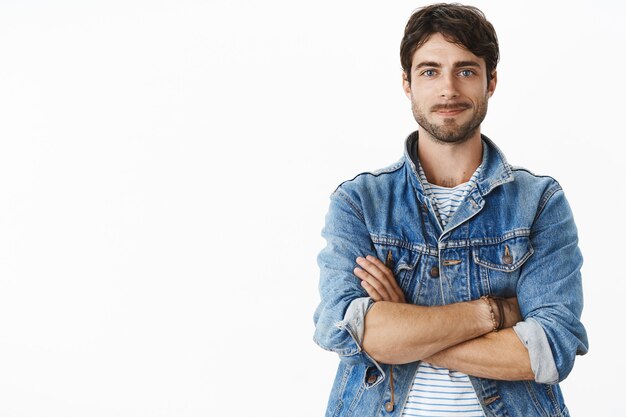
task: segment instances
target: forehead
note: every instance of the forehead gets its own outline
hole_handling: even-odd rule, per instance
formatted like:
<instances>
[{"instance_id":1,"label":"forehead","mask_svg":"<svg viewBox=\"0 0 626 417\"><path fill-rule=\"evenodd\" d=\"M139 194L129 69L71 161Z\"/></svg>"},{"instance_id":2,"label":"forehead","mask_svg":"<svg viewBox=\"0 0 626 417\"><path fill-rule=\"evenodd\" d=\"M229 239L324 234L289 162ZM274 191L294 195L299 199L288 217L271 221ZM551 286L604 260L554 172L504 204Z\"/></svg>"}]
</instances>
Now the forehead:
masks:
<instances>
[{"instance_id":1,"label":"forehead","mask_svg":"<svg viewBox=\"0 0 626 417\"><path fill-rule=\"evenodd\" d=\"M413 67L417 66L420 62L436 62L443 65L448 64L453 64L460 61L474 61L479 63L482 68L486 65L484 59L477 56L467 49L455 43L448 41L441 33L435 33L423 44L414 52L412 62Z\"/></svg>"}]
</instances>

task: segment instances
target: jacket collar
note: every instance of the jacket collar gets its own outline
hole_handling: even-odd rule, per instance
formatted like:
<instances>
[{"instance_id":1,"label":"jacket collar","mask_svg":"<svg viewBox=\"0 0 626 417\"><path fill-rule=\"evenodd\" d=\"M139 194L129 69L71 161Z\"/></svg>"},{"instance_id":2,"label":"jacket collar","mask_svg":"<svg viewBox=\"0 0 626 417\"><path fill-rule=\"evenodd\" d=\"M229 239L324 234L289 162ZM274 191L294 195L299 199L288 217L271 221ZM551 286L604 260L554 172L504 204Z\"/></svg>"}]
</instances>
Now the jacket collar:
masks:
<instances>
[{"instance_id":1,"label":"jacket collar","mask_svg":"<svg viewBox=\"0 0 626 417\"><path fill-rule=\"evenodd\" d=\"M510 166L501 150L486 135L481 135L483 146L483 152L482 169L478 176L476 186L482 196L486 195L499 185L515 180ZM405 142L404 156L405 160L409 165L414 176L417 181L417 186L422 193L424 189L419 176L416 164L411 155L415 155L417 159L418 131L415 131L408 136Z\"/></svg>"}]
</instances>

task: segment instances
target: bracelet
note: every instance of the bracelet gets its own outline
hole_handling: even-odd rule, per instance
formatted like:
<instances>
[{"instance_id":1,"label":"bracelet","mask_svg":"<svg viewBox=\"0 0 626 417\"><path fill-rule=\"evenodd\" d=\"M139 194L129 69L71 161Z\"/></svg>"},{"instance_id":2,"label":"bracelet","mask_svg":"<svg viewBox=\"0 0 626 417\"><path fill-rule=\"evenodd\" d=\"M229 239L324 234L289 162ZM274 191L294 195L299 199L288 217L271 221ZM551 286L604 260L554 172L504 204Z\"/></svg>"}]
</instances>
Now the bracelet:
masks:
<instances>
[{"instance_id":1,"label":"bracelet","mask_svg":"<svg viewBox=\"0 0 626 417\"><path fill-rule=\"evenodd\" d=\"M490 300L491 296L482 296L481 299L485 301L485 302L488 306L493 327L491 331L496 332L499 330L498 327L499 323L496 323L495 314Z\"/></svg>"},{"instance_id":2,"label":"bracelet","mask_svg":"<svg viewBox=\"0 0 626 417\"><path fill-rule=\"evenodd\" d=\"M504 316L503 299L499 297L495 297L493 298L496 302L496 303L498 309L499 315L499 320L497 329L495 330L496 332L502 329L504 325Z\"/></svg>"}]
</instances>

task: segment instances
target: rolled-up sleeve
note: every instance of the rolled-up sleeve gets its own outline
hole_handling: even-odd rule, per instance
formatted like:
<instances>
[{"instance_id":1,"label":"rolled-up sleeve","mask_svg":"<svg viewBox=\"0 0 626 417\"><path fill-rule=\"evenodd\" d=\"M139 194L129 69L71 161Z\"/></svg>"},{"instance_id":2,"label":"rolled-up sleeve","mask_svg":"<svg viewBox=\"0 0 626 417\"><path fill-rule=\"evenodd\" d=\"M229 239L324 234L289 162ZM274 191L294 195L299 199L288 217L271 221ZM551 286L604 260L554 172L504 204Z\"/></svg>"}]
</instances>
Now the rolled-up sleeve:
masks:
<instances>
[{"instance_id":1,"label":"rolled-up sleeve","mask_svg":"<svg viewBox=\"0 0 626 417\"><path fill-rule=\"evenodd\" d=\"M358 203L339 188L331 196L331 201L322 235L326 240L326 245L317 258L320 271L319 291L321 300L314 314L315 331L313 340L324 349L337 353L342 361L351 364L365 364L369 366L376 366L384 376L383 368L362 349L362 344L364 329L364 318L373 302L361 285L360 280L352 273L356 265L356 258L360 256L375 255L373 244Z\"/></svg>"},{"instance_id":2,"label":"rolled-up sleeve","mask_svg":"<svg viewBox=\"0 0 626 417\"><path fill-rule=\"evenodd\" d=\"M528 350L532 369L537 383L550 384L554 384L558 382L559 376L550 346L549 342L543 329L537 321L531 318L517 324L512 328Z\"/></svg>"},{"instance_id":3,"label":"rolled-up sleeve","mask_svg":"<svg viewBox=\"0 0 626 417\"><path fill-rule=\"evenodd\" d=\"M582 282L581 277L582 256L578 247L577 231L569 205L559 185L555 182L544 194L542 204L536 217L531 232L531 243L534 249L534 254L523 266L517 286L518 301L524 321L516 325L514 329L528 350L536 381L543 383L555 383L564 380L572 369L576 355L586 354L588 346L586 331L580 320L583 306Z\"/></svg>"},{"instance_id":4,"label":"rolled-up sleeve","mask_svg":"<svg viewBox=\"0 0 626 417\"><path fill-rule=\"evenodd\" d=\"M359 346L362 346L364 330L364 322L365 316L373 304L371 297L361 297L351 301L346 312L342 325L350 326L352 330L352 335Z\"/></svg>"}]
</instances>

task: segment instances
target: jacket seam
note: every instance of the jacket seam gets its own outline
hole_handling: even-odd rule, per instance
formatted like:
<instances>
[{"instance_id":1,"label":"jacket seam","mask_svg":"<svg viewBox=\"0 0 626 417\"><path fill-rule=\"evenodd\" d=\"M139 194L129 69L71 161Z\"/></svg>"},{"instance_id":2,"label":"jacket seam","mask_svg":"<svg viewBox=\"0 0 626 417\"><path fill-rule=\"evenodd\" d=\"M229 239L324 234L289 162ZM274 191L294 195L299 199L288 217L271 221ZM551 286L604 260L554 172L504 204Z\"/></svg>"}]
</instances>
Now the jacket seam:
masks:
<instances>
[{"instance_id":1,"label":"jacket seam","mask_svg":"<svg viewBox=\"0 0 626 417\"><path fill-rule=\"evenodd\" d=\"M527 228L518 228L505 233L499 236L491 237L468 239L449 240L445 242L441 249L472 247L486 245L492 245L499 244L513 238L526 237L530 237L531 233L531 229ZM417 253L425 254L435 256L439 255L439 248L420 244L388 236L375 234L369 234L373 243L377 244L393 246L413 251Z\"/></svg>"},{"instance_id":2,"label":"jacket seam","mask_svg":"<svg viewBox=\"0 0 626 417\"><path fill-rule=\"evenodd\" d=\"M535 408L541 415L545 417L549 417L549 414L548 416L545 409L544 409L536 395L536 393L531 382L529 381L523 381L523 382L532 401L535 406Z\"/></svg>"},{"instance_id":3,"label":"jacket seam","mask_svg":"<svg viewBox=\"0 0 626 417\"><path fill-rule=\"evenodd\" d=\"M370 237L373 243L378 244L392 246L400 248L405 249L418 253L424 254L437 255L437 249L425 245L417 244L404 240L386 236L371 234Z\"/></svg>"},{"instance_id":4,"label":"jacket seam","mask_svg":"<svg viewBox=\"0 0 626 417\"><path fill-rule=\"evenodd\" d=\"M529 237L532 231L528 228L518 228L505 233L500 236L495 237L491 237L471 239L469 242L470 246L485 245L490 245L499 244L513 238L522 237Z\"/></svg>"},{"instance_id":5,"label":"jacket seam","mask_svg":"<svg viewBox=\"0 0 626 417\"><path fill-rule=\"evenodd\" d=\"M511 166L511 170L514 171L522 171L526 172L534 177L539 178L547 178L551 179L556 182L556 180L553 176L540 174L537 174L533 172L527 168L520 166Z\"/></svg>"},{"instance_id":6,"label":"jacket seam","mask_svg":"<svg viewBox=\"0 0 626 417\"><path fill-rule=\"evenodd\" d=\"M538 208L537 213L535 217L535 220L540 216L548 202L552 197L555 194L560 191L562 191L560 184L556 183L553 187L549 188L544 194L543 198L542 198Z\"/></svg>"},{"instance_id":7,"label":"jacket seam","mask_svg":"<svg viewBox=\"0 0 626 417\"><path fill-rule=\"evenodd\" d=\"M365 223L365 218L363 213L355 202L352 201L352 200L346 193L339 189L338 189L332 194L343 200L350 206L360 220L364 223Z\"/></svg>"},{"instance_id":8,"label":"jacket seam","mask_svg":"<svg viewBox=\"0 0 626 417\"><path fill-rule=\"evenodd\" d=\"M341 186L346 183L351 182L355 180L359 177L363 175L371 175L377 177L384 174L388 174L392 173L401 169L405 162L403 157L400 160L393 164L387 167L378 170L372 171L365 171L355 175L352 179L346 180L339 184L335 190L338 191Z\"/></svg>"}]
</instances>

